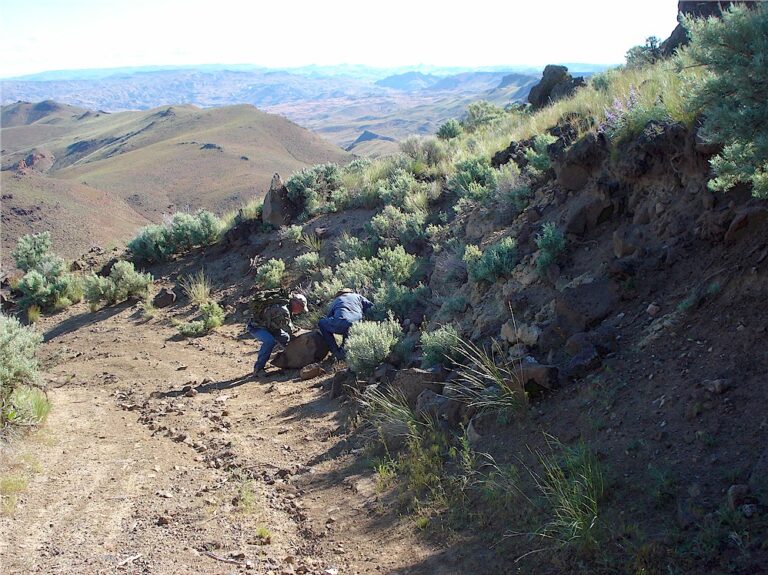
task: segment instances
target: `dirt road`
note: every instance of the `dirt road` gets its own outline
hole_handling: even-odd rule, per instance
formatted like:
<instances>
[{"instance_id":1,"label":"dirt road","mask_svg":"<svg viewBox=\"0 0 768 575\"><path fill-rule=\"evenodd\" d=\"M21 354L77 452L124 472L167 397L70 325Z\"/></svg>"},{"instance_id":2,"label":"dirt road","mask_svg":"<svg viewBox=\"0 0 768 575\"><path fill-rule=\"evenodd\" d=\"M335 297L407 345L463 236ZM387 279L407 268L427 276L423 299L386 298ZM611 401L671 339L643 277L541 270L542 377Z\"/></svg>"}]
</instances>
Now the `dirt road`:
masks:
<instances>
[{"instance_id":1,"label":"dirt road","mask_svg":"<svg viewBox=\"0 0 768 575\"><path fill-rule=\"evenodd\" d=\"M54 408L44 429L3 451L6 469L22 458L34 468L12 514L0 517L0 562L3 573L204 573L451 573L451 569L431 564L440 552L419 540L411 521L400 517L382 501L376 478L348 419L348 407L328 398L321 385L323 378L300 382L296 373L276 374L263 384L248 378L256 346L235 324L198 340L177 340L174 329L162 314L146 322L134 307L125 305L91 314L81 305L56 318L45 318L40 325L47 338L42 353Z\"/></svg>"}]
</instances>

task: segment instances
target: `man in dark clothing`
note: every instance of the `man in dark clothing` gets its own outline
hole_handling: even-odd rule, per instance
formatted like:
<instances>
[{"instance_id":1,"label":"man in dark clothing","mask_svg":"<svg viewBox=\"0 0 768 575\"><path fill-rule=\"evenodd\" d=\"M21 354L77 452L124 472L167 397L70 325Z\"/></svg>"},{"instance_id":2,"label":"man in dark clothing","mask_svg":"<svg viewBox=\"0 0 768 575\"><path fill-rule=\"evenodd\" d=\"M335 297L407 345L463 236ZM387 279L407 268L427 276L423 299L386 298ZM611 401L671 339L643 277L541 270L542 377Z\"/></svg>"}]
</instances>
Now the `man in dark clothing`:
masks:
<instances>
[{"instance_id":1,"label":"man in dark clothing","mask_svg":"<svg viewBox=\"0 0 768 575\"><path fill-rule=\"evenodd\" d=\"M253 372L255 377L262 377L266 374L265 369L266 364L277 342L284 346L290 341L292 335L296 331L292 323L292 315L300 314L307 311L307 300L302 294L292 294L289 301L284 303L276 303L268 306L262 310L259 317L255 317L247 324L247 330L251 336L260 341L261 345Z\"/></svg>"},{"instance_id":2,"label":"man in dark clothing","mask_svg":"<svg viewBox=\"0 0 768 575\"><path fill-rule=\"evenodd\" d=\"M339 291L331 304L327 316L321 319L318 324L319 331L326 342L332 354L338 359L344 359L345 353L343 346L352 324L363 319L364 315L373 305L371 301L347 288ZM342 335L342 347L338 346L334 334Z\"/></svg>"}]
</instances>

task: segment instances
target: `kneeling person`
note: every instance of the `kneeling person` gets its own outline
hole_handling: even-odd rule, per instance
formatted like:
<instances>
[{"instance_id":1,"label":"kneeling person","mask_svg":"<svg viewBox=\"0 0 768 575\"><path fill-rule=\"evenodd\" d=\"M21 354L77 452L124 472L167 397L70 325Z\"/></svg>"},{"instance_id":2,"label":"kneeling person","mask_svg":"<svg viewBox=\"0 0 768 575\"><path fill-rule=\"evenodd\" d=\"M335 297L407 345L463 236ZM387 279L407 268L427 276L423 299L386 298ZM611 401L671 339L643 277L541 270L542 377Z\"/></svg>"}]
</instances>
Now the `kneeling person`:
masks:
<instances>
[{"instance_id":1,"label":"kneeling person","mask_svg":"<svg viewBox=\"0 0 768 575\"><path fill-rule=\"evenodd\" d=\"M327 316L321 319L318 324L319 330L333 355L338 359L344 359L345 353L343 347L351 325L363 319L366 312L373 306L372 302L347 287L338 292L329 309ZM338 346L333 334L342 335L342 347Z\"/></svg>"},{"instance_id":2,"label":"kneeling person","mask_svg":"<svg viewBox=\"0 0 768 575\"><path fill-rule=\"evenodd\" d=\"M261 310L254 310L254 316L247 326L248 333L262 343L255 363L253 372L255 377L262 377L266 374L265 367L276 344L279 343L284 346L288 343L296 330L292 324L292 315L298 315L307 311L307 299L301 294L291 294L289 298L285 299L278 298L268 303Z\"/></svg>"}]
</instances>

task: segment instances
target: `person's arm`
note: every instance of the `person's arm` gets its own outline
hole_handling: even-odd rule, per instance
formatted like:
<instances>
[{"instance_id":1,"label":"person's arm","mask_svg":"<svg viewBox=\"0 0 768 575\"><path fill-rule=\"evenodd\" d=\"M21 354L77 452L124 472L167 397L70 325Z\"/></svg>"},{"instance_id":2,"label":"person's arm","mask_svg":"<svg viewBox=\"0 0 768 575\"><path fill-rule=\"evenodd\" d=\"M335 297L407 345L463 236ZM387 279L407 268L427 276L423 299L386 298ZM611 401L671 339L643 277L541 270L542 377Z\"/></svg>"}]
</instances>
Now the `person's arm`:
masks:
<instances>
[{"instance_id":1,"label":"person's arm","mask_svg":"<svg viewBox=\"0 0 768 575\"><path fill-rule=\"evenodd\" d=\"M366 313L372 308L374 304L369 300L363 296L360 296L362 304L363 313L365 314Z\"/></svg>"}]
</instances>

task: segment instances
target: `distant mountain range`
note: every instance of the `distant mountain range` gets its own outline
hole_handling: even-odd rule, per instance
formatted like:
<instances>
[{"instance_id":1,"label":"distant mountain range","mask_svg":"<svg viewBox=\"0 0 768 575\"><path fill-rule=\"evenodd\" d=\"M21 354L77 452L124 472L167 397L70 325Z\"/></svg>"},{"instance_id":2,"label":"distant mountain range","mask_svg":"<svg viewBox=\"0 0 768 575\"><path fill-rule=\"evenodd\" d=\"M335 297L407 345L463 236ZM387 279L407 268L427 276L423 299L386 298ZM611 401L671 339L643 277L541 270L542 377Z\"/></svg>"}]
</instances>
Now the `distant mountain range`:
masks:
<instances>
[{"instance_id":1,"label":"distant mountain range","mask_svg":"<svg viewBox=\"0 0 768 575\"><path fill-rule=\"evenodd\" d=\"M450 68L429 67L385 69L362 66L313 66L289 69L270 69L244 65L208 65L181 67L154 66L150 67L57 71L0 80L3 104L25 101L35 102L52 100L93 110L109 111L142 110L170 104L189 104L205 108L247 103L282 115L320 133L342 147L348 148L366 131L397 140L411 134L433 133L445 119L461 115L469 102L479 99L488 99L500 105L525 99L529 90L540 78L540 69L533 67ZM600 65L568 64L573 75L588 75L606 68ZM388 148L380 148L377 153L384 153Z\"/></svg>"}]
</instances>

